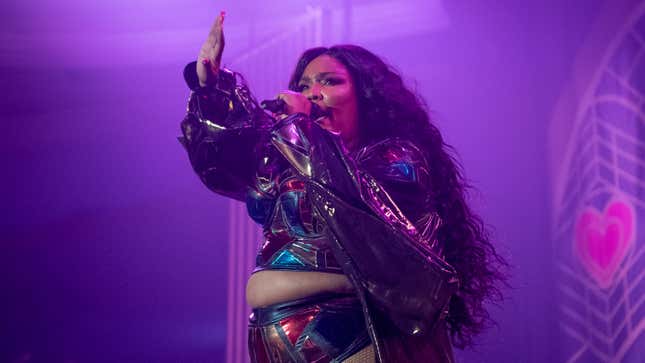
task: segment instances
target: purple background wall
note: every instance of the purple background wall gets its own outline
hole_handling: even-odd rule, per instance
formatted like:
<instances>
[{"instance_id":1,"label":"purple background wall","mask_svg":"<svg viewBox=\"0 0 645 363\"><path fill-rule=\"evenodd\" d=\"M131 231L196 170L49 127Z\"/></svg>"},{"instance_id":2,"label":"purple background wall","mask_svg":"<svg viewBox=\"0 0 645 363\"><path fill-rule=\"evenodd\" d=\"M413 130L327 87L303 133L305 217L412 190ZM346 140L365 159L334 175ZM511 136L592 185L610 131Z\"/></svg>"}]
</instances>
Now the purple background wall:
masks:
<instances>
[{"instance_id":1,"label":"purple background wall","mask_svg":"<svg viewBox=\"0 0 645 363\"><path fill-rule=\"evenodd\" d=\"M552 239L554 251L558 329L558 358L569 363L618 362L643 362L645 357L645 240L641 232L645 214L645 186L643 182L645 123L645 2L620 1L604 10L575 57L575 65L571 80L563 89L552 118L549 133L552 173Z\"/></svg>"},{"instance_id":2,"label":"purple background wall","mask_svg":"<svg viewBox=\"0 0 645 363\"><path fill-rule=\"evenodd\" d=\"M226 281L226 200L207 191L192 173L176 137L188 94L180 75L183 65L194 57L218 9L227 9L227 57L240 53L251 43L249 34L263 34L249 23L285 20L306 10L301 1L283 1L281 5L250 1L133 1L92 3L64 0L33 4L13 2L3 6L0 47L2 96L0 102L3 166L0 272L2 279L2 362L31 356L31 361L155 361L216 362L224 360ZM443 3L450 24L439 29L389 38L361 39L347 31L346 36L382 55L406 75L425 97L446 139L458 149L467 175L479 191L472 202L495 231L499 249L515 267L507 300L490 311L499 324L483 336L477 350L458 353L464 362L553 362L553 283L549 227L546 133L553 106L571 71L572 59L599 12L601 1L482 1L453 0ZM330 1L327 6L362 5L368 1ZM393 24L382 22L384 33Z\"/></svg>"}]
</instances>

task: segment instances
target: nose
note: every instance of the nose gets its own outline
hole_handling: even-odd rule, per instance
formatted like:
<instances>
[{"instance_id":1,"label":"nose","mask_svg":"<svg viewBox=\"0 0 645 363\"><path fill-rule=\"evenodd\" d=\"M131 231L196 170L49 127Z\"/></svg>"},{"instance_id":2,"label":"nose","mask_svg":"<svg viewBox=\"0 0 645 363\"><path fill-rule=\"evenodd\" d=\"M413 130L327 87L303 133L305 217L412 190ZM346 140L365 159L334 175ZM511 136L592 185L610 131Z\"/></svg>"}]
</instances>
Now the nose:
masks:
<instances>
[{"instance_id":1,"label":"nose","mask_svg":"<svg viewBox=\"0 0 645 363\"><path fill-rule=\"evenodd\" d=\"M313 102L313 101L317 101L322 99L321 89L319 85L317 83L311 86L309 94L307 96L308 99Z\"/></svg>"}]
</instances>

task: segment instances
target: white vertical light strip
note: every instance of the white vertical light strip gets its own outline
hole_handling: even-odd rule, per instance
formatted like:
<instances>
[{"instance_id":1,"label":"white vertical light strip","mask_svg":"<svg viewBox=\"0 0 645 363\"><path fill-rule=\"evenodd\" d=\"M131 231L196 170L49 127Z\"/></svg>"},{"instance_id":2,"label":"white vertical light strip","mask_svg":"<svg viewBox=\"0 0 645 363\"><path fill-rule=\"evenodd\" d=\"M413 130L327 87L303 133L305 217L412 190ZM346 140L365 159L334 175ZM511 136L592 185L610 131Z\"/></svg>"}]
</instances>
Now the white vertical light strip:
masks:
<instances>
[{"instance_id":1,"label":"white vertical light strip","mask_svg":"<svg viewBox=\"0 0 645 363\"><path fill-rule=\"evenodd\" d=\"M237 321L233 318L236 316L234 309L236 305L234 289L236 284L234 280L236 275L235 266L237 265L235 260L236 254L236 245L234 242L236 238L236 226L237 220L235 210L237 204L231 201L228 206L228 213L229 218L228 229L228 243L229 251L227 272L227 312L226 316L227 328L227 332L234 332ZM226 362L233 363L234 351L233 334L226 334Z\"/></svg>"},{"instance_id":2,"label":"white vertical light strip","mask_svg":"<svg viewBox=\"0 0 645 363\"><path fill-rule=\"evenodd\" d=\"M237 253L233 256L234 262L233 271L234 287L232 291L234 305L233 309L234 311L231 319L234 323L233 330L236 334L232 334L234 357L233 358L234 363L239 363L240 361L238 352L240 351L239 336L240 324L239 303L239 286L241 281L240 270L239 257L244 248L243 239L243 233L242 222L239 210L239 203L235 202L234 211L235 217L237 222L234 236L230 243L236 246L233 250Z\"/></svg>"},{"instance_id":3,"label":"white vertical light strip","mask_svg":"<svg viewBox=\"0 0 645 363\"><path fill-rule=\"evenodd\" d=\"M234 242L239 244L236 267L237 273L236 279L237 285L235 290L237 303L236 308L236 315L237 319L235 339L236 339L236 351L242 353L237 355L237 363L242 363L246 361L244 358L248 355L244 345L247 328L246 302L244 296L244 288L248 279L249 266L246 262L246 255L250 247L253 243L251 236L252 234L248 224L249 219L246 215L244 205L237 202L237 212L239 236L238 241Z\"/></svg>"},{"instance_id":4,"label":"white vertical light strip","mask_svg":"<svg viewBox=\"0 0 645 363\"><path fill-rule=\"evenodd\" d=\"M314 30L312 35L313 37L313 46L322 46L323 24L322 17L323 11L321 7L308 6L306 10L308 16L311 20L311 23Z\"/></svg>"},{"instance_id":5,"label":"white vertical light strip","mask_svg":"<svg viewBox=\"0 0 645 363\"><path fill-rule=\"evenodd\" d=\"M227 316L226 363L249 363L247 337L248 317L251 311L245 299L245 287L254 263L257 245L262 235L258 227L247 215L245 205L236 201L231 200L228 207L229 213L229 232L228 237L229 251L228 264Z\"/></svg>"}]
</instances>

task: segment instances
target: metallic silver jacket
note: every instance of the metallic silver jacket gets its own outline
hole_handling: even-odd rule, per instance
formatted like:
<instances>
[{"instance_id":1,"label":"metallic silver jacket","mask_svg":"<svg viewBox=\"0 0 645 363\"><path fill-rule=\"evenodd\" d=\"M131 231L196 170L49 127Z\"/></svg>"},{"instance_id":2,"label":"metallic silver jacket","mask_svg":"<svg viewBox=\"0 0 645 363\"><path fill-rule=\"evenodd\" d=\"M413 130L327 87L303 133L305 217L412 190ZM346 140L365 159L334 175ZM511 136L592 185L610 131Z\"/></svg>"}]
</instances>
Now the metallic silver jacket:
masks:
<instances>
[{"instance_id":1,"label":"metallic silver jacket","mask_svg":"<svg viewBox=\"0 0 645 363\"><path fill-rule=\"evenodd\" d=\"M345 274L356 287L378 362L454 362L445 320L449 300L459 286L455 271L442 257L441 242L434 238L442 220L427 206L432 191L427 189L429 169L421 151L411 141L395 138L382 140L350 154L343 147L338 137L324 130L303 114L295 114L277 123L260 109L245 85L240 83L232 72L221 70L217 86L206 88L194 87L194 62L186 67L185 76L192 89L185 117L181 124L183 135L179 139L187 150L193 168L204 184L215 192L246 202L252 218L264 225L265 235L270 235L277 225L289 232L279 248L304 243L314 254L298 254L296 247L286 261L292 263L291 267L266 258L258 261L258 268L291 268L309 270L335 269ZM283 200L285 180L298 181L299 206L306 203L310 224L281 212L276 219L276 209L284 210L290 205ZM324 253L334 258L333 263L322 265L317 262ZM310 227L309 235L301 231ZM301 221L299 226L291 220Z\"/></svg>"}]
</instances>

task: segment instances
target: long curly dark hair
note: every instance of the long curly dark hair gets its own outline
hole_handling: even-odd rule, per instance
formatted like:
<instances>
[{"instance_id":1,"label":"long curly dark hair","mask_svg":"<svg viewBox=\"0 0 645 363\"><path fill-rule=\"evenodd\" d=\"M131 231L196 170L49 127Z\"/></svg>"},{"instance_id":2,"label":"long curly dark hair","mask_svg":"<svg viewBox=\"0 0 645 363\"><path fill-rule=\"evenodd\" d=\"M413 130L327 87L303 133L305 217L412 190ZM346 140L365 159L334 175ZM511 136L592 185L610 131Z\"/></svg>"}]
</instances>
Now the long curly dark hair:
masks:
<instances>
[{"instance_id":1,"label":"long curly dark hair","mask_svg":"<svg viewBox=\"0 0 645 363\"><path fill-rule=\"evenodd\" d=\"M444 223L438 232L438 238L443 241L446 260L456 269L460 282L460 287L456 295L451 300L447 318L454 345L463 348L473 344L473 338L489 325L491 320L484 304L485 300L498 301L502 296L500 289L507 279L506 272L507 263L496 251L490 241L489 233L481 218L472 211L466 201L466 190L472 187L464 180L462 169L455 157L455 150L444 141L437 127L431 122L424 103L420 97L405 86L401 76L376 55L358 45L339 45L328 48L324 47L313 48L304 52L298 61L289 83L289 89L297 91L299 81L307 65L318 56L329 55L342 63L350 73L357 94L359 119L359 147L390 137L400 137L412 141L422 149L431 169L430 181L434 196L427 207L437 210Z\"/></svg>"}]
</instances>

